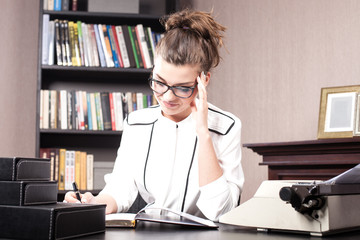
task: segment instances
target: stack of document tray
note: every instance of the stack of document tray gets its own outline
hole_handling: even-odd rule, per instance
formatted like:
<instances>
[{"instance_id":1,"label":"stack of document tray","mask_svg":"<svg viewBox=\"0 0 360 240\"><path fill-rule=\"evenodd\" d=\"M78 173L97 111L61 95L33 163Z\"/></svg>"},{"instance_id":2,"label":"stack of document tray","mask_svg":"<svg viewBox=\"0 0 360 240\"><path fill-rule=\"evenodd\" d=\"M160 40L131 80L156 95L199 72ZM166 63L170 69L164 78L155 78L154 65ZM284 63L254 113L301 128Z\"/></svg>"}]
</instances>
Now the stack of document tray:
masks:
<instances>
[{"instance_id":1,"label":"stack of document tray","mask_svg":"<svg viewBox=\"0 0 360 240\"><path fill-rule=\"evenodd\" d=\"M87 235L105 231L105 205L74 204L57 202L58 186L56 181L50 181L50 160L37 158L0 158L0 238L31 239L61 239Z\"/></svg>"}]
</instances>

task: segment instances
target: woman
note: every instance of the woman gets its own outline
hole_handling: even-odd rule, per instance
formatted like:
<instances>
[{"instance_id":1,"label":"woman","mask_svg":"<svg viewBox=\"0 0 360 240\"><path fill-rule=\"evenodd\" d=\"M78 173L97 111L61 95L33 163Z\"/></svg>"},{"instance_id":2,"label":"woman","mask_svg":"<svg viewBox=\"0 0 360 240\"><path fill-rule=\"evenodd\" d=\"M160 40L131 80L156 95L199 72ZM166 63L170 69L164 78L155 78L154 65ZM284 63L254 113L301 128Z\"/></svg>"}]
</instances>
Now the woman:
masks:
<instances>
[{"instance_id":1,"label":"woman","mask_svg":"<svg viewBox=\"0 0 360 240\"><path fill-rule=\"evenodd\" d=\"M149 80L149 84L158 102L159 106L132 112L126 120L121 142L113 172L107 180L105 188L95 198L90 192L82 195L82 202L93 203L107 203L106 213L126 212L132 204L139 193L146 202L154 202L154 206L170 208L213 220L218 220L219 216L237 206L244 180L241 164L241 151L240 138L241 124L239 119L230 113L221 110L208 103L206 89L211 77L210 70L218 65L220 60L219 49L222 45L222 32L226 31L223 26L214 21L210 13L196 11L186 10L172 14L163 20L166 32L157 46L153 72ZM72 202L77 202L74 192L68 192L65 197L65 201Z\"/></svg>"}]
</instances>

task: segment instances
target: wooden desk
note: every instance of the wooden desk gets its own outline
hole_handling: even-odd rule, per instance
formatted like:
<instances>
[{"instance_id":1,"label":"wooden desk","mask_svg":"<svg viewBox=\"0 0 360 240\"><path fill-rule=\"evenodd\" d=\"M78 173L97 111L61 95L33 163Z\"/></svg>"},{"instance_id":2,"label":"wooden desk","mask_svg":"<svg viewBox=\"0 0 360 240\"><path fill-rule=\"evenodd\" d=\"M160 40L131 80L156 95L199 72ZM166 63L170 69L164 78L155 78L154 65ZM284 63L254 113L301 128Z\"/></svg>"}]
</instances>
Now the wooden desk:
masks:
<instances>
[{"instance_id":1,"label":"wooden desk","mask_svg":"<svg viewBox=\"0 0 360 240\"><path fill-rule=\"evenodd\" d=\"M76 239L99 240L114 240L123 239L130 240L134 239L139 240L204 240L237 240L241 239L248 240L285 240L308 239L315 240L313 239L330 240L348 240L359 239L360 235L360 231L339 234L327 237L318 238L307 235L303 235L291 233L277 232L271 232L267 233L263 232L257 232L255 229L239 227L229 225L219 224L219 229L215 230L209 230L196 228L192 228L163 224L144 222L140 222L136 229L118 228L107 228L105 233L87 236Z\"/></svg>"},{"instance_id":2,"label":"wooden desk","mask_svg":"<svg viewBox=\"0 0 360 240\"><path fill-rule=\"evenodd\" d=\"M347 139L332 139L290 142L266 143L244 144L243 146L251 149L263 157L263 161L260 165L268 166L268 176L269 180L303 180L307 179L314 180L326 180L335 176L355 166L360 163L360 138L349 138Z\"/></svg>"}]
</instances>

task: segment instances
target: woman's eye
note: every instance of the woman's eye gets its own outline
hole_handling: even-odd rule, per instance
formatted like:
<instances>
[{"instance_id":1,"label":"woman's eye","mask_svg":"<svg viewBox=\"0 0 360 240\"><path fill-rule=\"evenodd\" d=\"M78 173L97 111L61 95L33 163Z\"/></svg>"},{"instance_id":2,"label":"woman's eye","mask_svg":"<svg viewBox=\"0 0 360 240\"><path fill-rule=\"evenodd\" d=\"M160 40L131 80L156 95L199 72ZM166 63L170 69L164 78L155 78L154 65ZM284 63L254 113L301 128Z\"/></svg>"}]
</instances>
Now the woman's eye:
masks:
<instances>
[{"instance_id":1,"label":"woman's eye","mask_svg":"<svg viewBox=\"0 0 360 240\"><path fill-rule=\"evenodd\" d=\"M192 90L190 89L192 88L184 87L178 87L177 89L185 93L186 93Z\"/></svg>"}]
</instances>

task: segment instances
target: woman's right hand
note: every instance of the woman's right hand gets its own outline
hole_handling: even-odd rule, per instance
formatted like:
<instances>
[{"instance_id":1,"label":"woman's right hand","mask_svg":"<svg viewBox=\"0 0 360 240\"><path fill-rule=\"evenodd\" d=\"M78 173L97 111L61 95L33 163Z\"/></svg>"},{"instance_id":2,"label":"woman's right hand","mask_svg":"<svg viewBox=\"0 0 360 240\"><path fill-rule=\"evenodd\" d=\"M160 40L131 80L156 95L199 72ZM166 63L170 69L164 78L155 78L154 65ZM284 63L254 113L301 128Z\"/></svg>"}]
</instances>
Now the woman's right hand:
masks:
<instances>
[{"instance_id":1,"label":"woman's right hand","mask_svg":"<svg viewBox=\"0 0 360 240\"><path fill-rule=\"evenodd\" d=\"M89 192L87 192L83 194L80 194L81 199L81 203L97 204L95 197ZM65 194L64 201L62 202L71 203L80 203L80 202L76 197L76 196L75 192L71 191L70 191Z\"/></svg>"}]
</instances>

